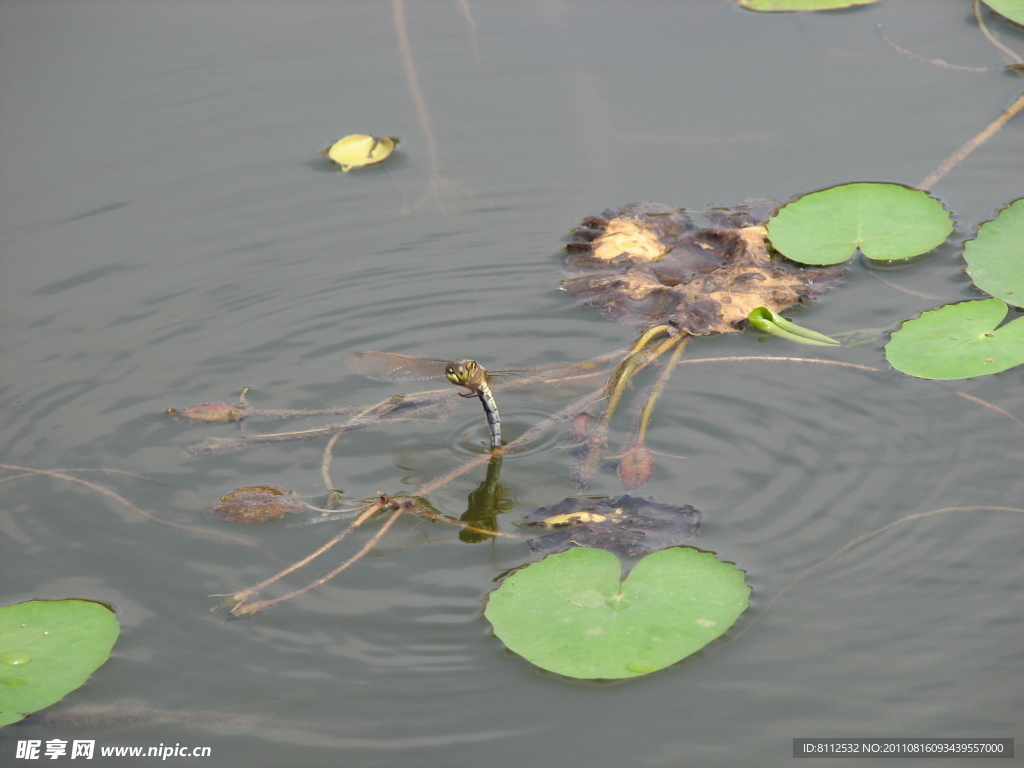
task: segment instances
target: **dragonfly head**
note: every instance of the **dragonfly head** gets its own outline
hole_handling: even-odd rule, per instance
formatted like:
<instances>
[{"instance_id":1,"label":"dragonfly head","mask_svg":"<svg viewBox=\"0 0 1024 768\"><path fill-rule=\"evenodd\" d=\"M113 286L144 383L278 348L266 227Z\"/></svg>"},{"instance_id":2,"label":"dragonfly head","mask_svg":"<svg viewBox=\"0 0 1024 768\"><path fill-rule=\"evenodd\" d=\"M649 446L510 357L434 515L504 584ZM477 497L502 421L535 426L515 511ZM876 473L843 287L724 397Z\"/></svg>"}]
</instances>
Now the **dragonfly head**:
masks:
<instances>
[{"instance_id":1,"label":"dragonfly head","mask_svg":"<svg viewBox=\"0 0 1024 768\"><path fill-rule=\"evenodd\" d=\"M455 363L451 363L446 367L445 372L447 379L453 384L475 390L479 386L478 381L483 375L483 370L475 361L468 360Z\"/></svg>"}]
</instances>

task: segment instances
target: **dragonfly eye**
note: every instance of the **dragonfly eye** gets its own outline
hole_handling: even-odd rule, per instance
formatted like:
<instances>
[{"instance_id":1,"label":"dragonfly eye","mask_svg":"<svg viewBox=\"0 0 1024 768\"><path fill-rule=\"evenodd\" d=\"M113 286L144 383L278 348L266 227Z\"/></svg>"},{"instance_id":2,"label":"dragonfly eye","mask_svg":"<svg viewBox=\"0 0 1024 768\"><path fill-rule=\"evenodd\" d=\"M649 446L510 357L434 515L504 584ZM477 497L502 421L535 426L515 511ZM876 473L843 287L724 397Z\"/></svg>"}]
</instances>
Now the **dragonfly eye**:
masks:
<instances>
[{"instance_id":1,"label":"dragonfly eye","mask_svg":"<svg viewBox=\"0 0 1024 768\"><path fill-rule=\"evenodd\" d=\"M445 372L448 379L452 384L461 385L468 379L468 372L465 366L461 363L447 365Z\"/></svg>"}]
</instances>

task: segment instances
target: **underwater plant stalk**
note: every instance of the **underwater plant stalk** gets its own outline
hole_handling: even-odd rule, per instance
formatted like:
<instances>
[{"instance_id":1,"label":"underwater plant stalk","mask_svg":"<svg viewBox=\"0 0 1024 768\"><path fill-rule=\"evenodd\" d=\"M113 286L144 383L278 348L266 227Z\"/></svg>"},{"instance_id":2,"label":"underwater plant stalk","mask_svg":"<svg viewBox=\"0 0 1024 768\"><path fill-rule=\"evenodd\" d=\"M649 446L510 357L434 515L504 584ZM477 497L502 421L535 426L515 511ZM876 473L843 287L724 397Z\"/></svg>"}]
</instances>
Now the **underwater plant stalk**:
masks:
<instances>
[{"instance_id":1,"label":"underwater plant stalk","mask_svg":"<svg viewBox=\"0 0 1024 768\"><path fill-rule=\"evenodd\" d=\"M107 474L123 474L140 478L148 481L148 479L134 474L110 469L80 469L46 470L7 464L0 464L0 470L4 470L22 473L17 475L0 479L0 483L27 476L42 476L82 486L104 497L127 510L133 514L154 523L197 535L243 545L256 550L273 559L280 561L278 557L242 537L238 537L218 530L180 524L164 520L132 503L122 496L107 488L79 477L72 476L67 472L96 471Z\"/></svg>"},{"instance_id":2,"label":"underwater plant stalk","mask_svg":"<svg viewBox=\"0 0 1024 768\"><path fill-rule=\"evenodd\" d=\"M236 616L251 616L281 602L297 597L328 582L366 555L373 548L414 501L410 499L404 499L380 528L364 545L359 551L335 569L301 588L279 597L250 604L238 603L229 611ZM341 534L342 535L353 529L355 525L380 508L381 504L374 504ZM289 572L300 565L297 564L281 572L279 576ZM299 563L305 562L320 554L319 550Z\"/></svg>"},{"instance_id":3,"label":"underwater plant stalk","mask_svg":"<svg viewBox=\"0 0 1024 768\"><path fill-rule=\"evenodd\" d=\"M668 332L668 325L660 325L650 329L636 340L626 355L615 369L609 378L606 388L607 403L601 424L607 424L611 419L624 392L626 386L635 374L661 354L661 347L652 354L648 353L641 356L648 344L656 337Z\"/></svg>"},{"instance_id":4,"label":"underwater plant stalk","mask_svg":"<svg viewBox=\"0 0 1024 768\"><path fill-rule=\"evenodd\" d=\"M974 137L969 140L947 158L923 180L918 185L919 189L928 190L955 168L975 150L995 134L1017 114L1024 109L1024 91L1022 91L1011 105L1001 112L999 116ZM981 15L978 1L974 0L972 8L976 22L987 39L1017 67L1024 63L1016 53L999 43L989 31Z\"/></svg>"},{"instance_id":5,"label":"underwater plant stalk","mask_svg":"<svg viewBox=\"0 0 1024 768\"><path fill-rule=\"evenodd\" d=\"M660 374L649 396L640 408L640 420L638 430L637 443L642 445L655 404L677 364L682 353L694 336L686 335L672 339L674 346L674 350L666 365Z\"/></svg>"},{"instance_id":6,"label":"underwater plant stalk","mask_svg":"<svg viewBox=\"0 0 1024 768\"><path fill-rule=\"evenodd\" d=\"M617 472L627 491L645 485L652 476L654 467L654 455L645 445L645 436L655 405L683 351L693 337L690 334L667 339L654 354L659 355L668 349L673 347L673 352L641 406L632 444L622 452Z\"/></svg>"},{"instance_id":7,"label":"underwater plant stalk","mask_svg":"<svg viewBox=\"0 0 1024 768\"><path fill-rule=\"evenodd\" d=\"M641 336L613 372L605 388L607 403L599 421L586 440L586 447L581 458L574 467L573 479L578 488L582 488L586 486L598 467L607 447L607 437L610 421L625 390L626 386L633 377L657 359L677 343L677 338L671 336L651 351L644 348L659 335L669 332L669 325L660 325L651 329Z\"/></svg>"},{"instance_id":8,"label":"underwater plant stalk","mask_svg":"<svg viewBox=\"0 0 1024 768\"><path fill-rule=\"evenodd\" d=\"M253 586L229 596L227 600L211 609L230 608L230 612L235 616L250 615L263 609L265 601L248 606L245 605L248 600L256 596L266 587L307 564L331 549L382 508L384 503L378 501L369 507L345 528L312 553L294 563L265 580Z\"/></svg>"}]
</instances>

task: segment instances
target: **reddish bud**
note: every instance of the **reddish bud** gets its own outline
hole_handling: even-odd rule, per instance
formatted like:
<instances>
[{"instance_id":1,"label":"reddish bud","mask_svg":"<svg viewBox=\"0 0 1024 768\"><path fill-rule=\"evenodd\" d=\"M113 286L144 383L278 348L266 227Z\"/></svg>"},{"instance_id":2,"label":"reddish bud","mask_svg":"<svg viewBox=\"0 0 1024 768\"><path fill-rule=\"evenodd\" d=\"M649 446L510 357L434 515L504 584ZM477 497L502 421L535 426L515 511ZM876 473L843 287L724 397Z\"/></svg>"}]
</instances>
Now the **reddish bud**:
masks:
<instances>
[{"instance_id":1,"label":"reddish bud","mask_svg":"<svg viewBox=\"0 0 1024 768\"><path fill-rule=\"evenodd\" d=\"M618 476L628 491L646 484L653 474L654 462L653 453L642 443L637 443L623 454L618 467Z\"/></svg>"},{"instance_id":2,"label":"reddish bud","mask_svg":"<svg viewBox=\"0 0 1024 768\"><path fill-rule=\"evenodd\" d=\"M583 411L576 415L572 421L569 438L572 443L581 443L589 434L591 425L594 417L589 412Z\"/></svg>"}]
</instances>

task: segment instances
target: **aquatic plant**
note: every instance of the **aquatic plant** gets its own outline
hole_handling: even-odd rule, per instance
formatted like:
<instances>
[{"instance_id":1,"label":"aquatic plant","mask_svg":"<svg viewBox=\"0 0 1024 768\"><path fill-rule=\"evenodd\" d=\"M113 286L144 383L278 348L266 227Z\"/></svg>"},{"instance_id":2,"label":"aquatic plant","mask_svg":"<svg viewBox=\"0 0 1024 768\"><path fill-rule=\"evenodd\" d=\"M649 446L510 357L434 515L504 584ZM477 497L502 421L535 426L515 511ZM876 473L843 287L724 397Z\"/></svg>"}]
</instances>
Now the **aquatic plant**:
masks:
<instances>
[{"instance_id":1,"label":"aquatic plant","mask_svg":"<svg viewBox=\"0 0 1024 768\"><path fill-rule=\"evenodd\" d=\"M0 726L14 723L56 702L85 683L89 676L107 660L120 631L119 625L112 609L105 604L73 598L60 600L34 600L0 607Z\"/></svg>"},{"instance_id":2,"label":"aquatic plant","mask_svg":"<svg viewBox=\"0 0 1024 768\"><path fill-rule=\"evenodd\" d=\"M571 498L524 516L519 533L500 531L496 515L509 509L500 480L502 461L547 430L566 429L575 484L581 489L608 459L617 459L617 473L627 489L641 486L653 477L655 454L645 443L656 403L690 343L697 338L753 330L798 343L834 347L854 343L855 333L820 334L782 315L838 286L857 255L879 262L910 259L941 246L953 229L951 216L939 200L922 189L900 184L857 181L799 195L777 207L764 202L710 207L699 212L652 203L632 203L583 220L562 255L563 291L638 335L628 348L587 362L520 378L520 386L558 385L569 380L591 381L592 390L511 441L492 441L490 450L408 494L349 501L337 494L329 472L333 447L350 430L442 419L449 415L459 391L449 388L397 395L350 413L348 421L309 430L208 439L188 450L189 456L284 441L328 437L320 470L329 496L319 519L330 520L344 514L355 518L317 550L252 587L227 596L220 606L236 616L250 616L327 582L361 559L406 514L461 528L463 541L481 541L498 535L523 539L537 552L569 550L517 570L505 579L509 595L517 592L516 582L560 563L599 557L615 565L615 586L622 567L612 554L586 554L601 546L628 558L653 550L669 559L697 551L679 545L697 534L700 513L691 507L624 496L615 499ZM360 549L330 572L284 595L263 600L264 590L317 560L378 516L385 520ZM629 438L616 457L607 456L609 429L630 385L654 370L654 379L635 412ZM437 509L427 500L437 489L484 465L487 477L471 496L471 506L460 518ZM613 656L615 669L568 670L549 660L535 662L563 674L606 676L641 673L665 664ZM923 342L896 333L887 352L895 367L904 349L920 359L939 355ZM1011 213L968 250L980 271L999 272L987 266L992 235L1015 220ZM998 345L1016 346L1015 330L996 332L992 322L979 346L990 358ZM949 172L984 139L969 143L928 176L931 184ZM542 580L537 596L525 598L526 613L551 596L552 587ZM873 370L860 364L800 358L771 359ZM667 519L643 518L644 507L667 510ZM504 598L501 587L488 600L488 618ZM516 380L491 382L498 397ZM1014 236L995 237L996 250L1003 252ZM517 651L519 642L496 627L496 632ZM716 621L717 633L724 632L743 608L732 619ZM957 332L979 333L958 320ZM521 653L534 661L529 640ZM688 655L675 650L666 664ZM986 373L998 368L985 357ZM606 598L614 604L619 585ZM1005 290L986 282L988 292ZM650 633L631 625L629 632ZM414 358L392 357L413 364Z\"/></svg>"},{"instance_id":3,"label":"aquatic plant","mask_svg":"<svg viewBox=\"0 0 1024 768\"><path fill-rule=\"evenodd\" d=\"M638 562L623 580L620 561L615 555L596 549L578 548L551 555L505 577L499 587L488 596L484 614L498 636L508 648L540 667L568 677L588 679L615 679L645 675L680 661L722 635L747 608L750 591L742 571L708 553L685 547L676 547L654 552Z\"/></svg>"},{"instance_id":4,"label":"aquatic plant","mask_svg":"<svg viewBox=\"0 0 1024 768\"><path fill-rule=\"evenodd\" d=\"M748 605L750 591L740 567L684 544L698 535L701 513L689 505L628 496L568 498L523 516L515 532L502 531L497 518L514 506L501 480L502 462L544 433L562 430L575 457L570 471L579 490L612 459L625 488L641 487L653 477L655 453L645 444L656 404L678 366L707 362L682 357L696 338L753 330L803 344L841 348L846 334L825 336L782 315L840 285L844 271L858 268L858 255L875 262L909 259L938 248L953 230L949 212L928 190L1024 107L1023 96L916 186L859 180L800 195L783 204L726 205L695 211L652 203L632 203L583 219L562 256L564 292L636 334L630 346L590 361L543 370L493 386L498 397L510 388L586 383L589 391L504 444L493 430L490 449L409 493L348 499L331 478L334 447L355 430L441 422L454 411L460 391L453 387L393 395L364 406L306 411L259 409L248 403L246 387L236 403L207 403L166 410L167 415L216 428L237 423L236 435L208 437L185 451L191 457L293 441L325 439L320 471L325 499L318 508L276 485L251 486L227 493L210 510L214 517L227 522L275 520L307 509L319 514L312 522L351 520L319 548L254 585L231 594L217 607L237 617L251 616L325 584L364 558L405 515L458 528L462 541L479 542L502 536L518 540L535 553L557 552L512 571L486 599L485 615L507 646L542 668L572 677L613 678L642 675L677 662L728 631ZM1021 296L1022 205L1020 199L1007 205L966 244L963 254L975 286L993 298L947 304L905 321L886 347L886 357L897 370L922 378L955 379L1004 371L1023 362L1021 319L999 325ZM73 470L44 470L0 464L14 478L42 476L84 487L147 519L188 533L253 546L231 533L168 523ZM333 144L326 156L346 171L381 161L393 152L397 139L355 135ZM411 62L402 1L392 5L406 74L420 116L435 181L439 180L432 132ZM483 468L486 472L461 515L434 507L430 496L456 478ZM607 454L612 421L629 402L629 387L652 377L634 412L628 439L615 457ZM254 435L241 429L257 419L342 416L341 421L308 429ZM319 560L373 521L379 526L348 558L323 574ZM802 572L789 586L848 549L898 525L960 508L908 515L867 534ZM315 563L322 573L298 588L264 599L271 587ZM872 370L881 369L838 360L743 358ZM0 661L14 667L26 664L20 648ZM1011 15L1014 8L994 0L989 4ZM1021 513L1019 509L986 507L977 509ZM959 394L990 409L999 407Z\"/></svg>"},{"instance_id":5,"label":"aquatic plant","mask_svg":"<svg viewBox=\"0 0 1024 768\"><path fill-rule=\"evenodd\" d=\"M354 168L363 167L382 162L392 154L399 142L398 137L378 137L362 134L352 134L339 139L323 151L322 155L337 165L342 171L347 173Z\"/></svg>"}]
</instances>

